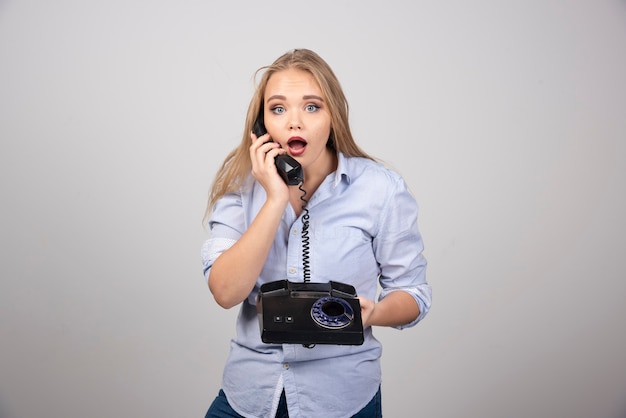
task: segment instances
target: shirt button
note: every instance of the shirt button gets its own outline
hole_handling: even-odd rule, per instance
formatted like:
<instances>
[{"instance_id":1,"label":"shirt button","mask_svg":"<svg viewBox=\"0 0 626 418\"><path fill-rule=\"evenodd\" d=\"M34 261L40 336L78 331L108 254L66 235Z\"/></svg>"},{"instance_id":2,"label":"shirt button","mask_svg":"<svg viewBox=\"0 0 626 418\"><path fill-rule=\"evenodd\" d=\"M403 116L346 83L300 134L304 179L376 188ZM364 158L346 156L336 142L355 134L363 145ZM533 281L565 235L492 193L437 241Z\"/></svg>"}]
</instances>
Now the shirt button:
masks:
<instances>
[{"instance_id":1,"label":"shirt button","mask_svg":"<svg viewBox=\"0 0 626 418\"><path fill-rule=\"evenodd\" d=\"M289 270L288 270L290 274L294 274L296 273L296 269L294 267L290 267Z\"/></svg>"},{"instance_id":2,"label":"shirt button","mask_svg":"<svg viewBox=\"0 0 626 418\"><path fill-rule=\"evenodd\" d=\"M284 363L283 366L285 370L288 370L289 368L289 363Z\"/></svg>"},{"instance_id":3,"label":"shirt button","mask_svg":"<svg viewBox=\"0 0 626 418\"><path fill-rule=\"evenodd\" d=\"M296 229L294 228L292 232L294 234L298 234L299 233L298 229Z\"/></svg>"}]
</instances>

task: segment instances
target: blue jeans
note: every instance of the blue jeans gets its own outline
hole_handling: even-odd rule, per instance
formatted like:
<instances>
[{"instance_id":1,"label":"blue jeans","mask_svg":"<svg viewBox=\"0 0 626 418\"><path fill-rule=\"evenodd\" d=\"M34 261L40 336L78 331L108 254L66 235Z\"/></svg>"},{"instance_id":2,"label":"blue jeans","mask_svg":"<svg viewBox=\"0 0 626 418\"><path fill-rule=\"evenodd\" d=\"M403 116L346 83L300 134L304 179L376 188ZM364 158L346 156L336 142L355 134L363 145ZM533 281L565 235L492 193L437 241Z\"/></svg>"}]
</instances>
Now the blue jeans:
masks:
<instances>
[{"instance_id":1,"label":"blue jeans","mask_svg":"<svg viewBox=\"0 0 626 418\"><path fill-rule=\"evenodd\" d=\"M205 418L244 418L234 411L228 402L224 392L220 389L218 396L214 400L207 413ZM366 406L351 418L382 418L381 388ZM279 401L278 411L277 409L276 418L289 418L284 390Z\"/></svg>"}]
</instances>

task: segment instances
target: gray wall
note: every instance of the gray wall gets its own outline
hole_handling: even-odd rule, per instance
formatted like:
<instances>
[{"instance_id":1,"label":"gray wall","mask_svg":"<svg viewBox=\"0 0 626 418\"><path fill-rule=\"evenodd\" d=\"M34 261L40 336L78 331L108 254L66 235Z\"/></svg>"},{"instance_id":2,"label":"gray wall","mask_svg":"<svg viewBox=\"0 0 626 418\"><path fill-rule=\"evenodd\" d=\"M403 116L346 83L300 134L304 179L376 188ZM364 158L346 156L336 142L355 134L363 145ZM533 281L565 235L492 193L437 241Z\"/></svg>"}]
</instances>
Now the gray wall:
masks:
<instances>
[{"instance_id":1,"label":"gray wall","mask_svg":"<svg viewBox=\"0 0 626 418\"><path fill-rule=\"evenodd\" d=\"M199 252L207 233L201 225L207 191L219 164L240 137L254 70L294 47L314 48L334 67L349 97L354 133L361 146L403 173L418 200L434 299L432 311L418 327L404 331L376 329L384 345L384 410L387 417L623 417L626 412L625 252L626 106L626 4L623 0L429 1L213 2L196 0L168 1L0 1L0 172L2 256L0 266L0 416L4 418L59 417L201 417L217 392L237 312L218 309L202 279Z\"/></svg>"}]
</instances>

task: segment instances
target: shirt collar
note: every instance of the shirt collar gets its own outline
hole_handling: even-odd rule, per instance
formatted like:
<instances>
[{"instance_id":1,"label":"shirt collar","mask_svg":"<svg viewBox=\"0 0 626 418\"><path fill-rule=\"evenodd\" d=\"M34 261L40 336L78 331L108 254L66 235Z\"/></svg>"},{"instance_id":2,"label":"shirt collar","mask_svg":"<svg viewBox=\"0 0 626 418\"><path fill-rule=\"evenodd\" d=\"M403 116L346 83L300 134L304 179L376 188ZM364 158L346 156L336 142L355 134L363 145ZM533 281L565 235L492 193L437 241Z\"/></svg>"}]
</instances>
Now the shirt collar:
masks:
<instances>
[{"instance_id":1,"label":"shirt collar","mask_svg":"<svg viewBox=\"0 0 626 418\"><path fill-rule=\"evenodd\" d=\"M350 184L351 180L348 171L348 161L347 157L345 157L343 153L339 152L337 153L338 159L338 163L337 168L335 172L335 176L333 186L337 187L342 180L345 179L346 183Z\"/></svg>"}]
</instances>

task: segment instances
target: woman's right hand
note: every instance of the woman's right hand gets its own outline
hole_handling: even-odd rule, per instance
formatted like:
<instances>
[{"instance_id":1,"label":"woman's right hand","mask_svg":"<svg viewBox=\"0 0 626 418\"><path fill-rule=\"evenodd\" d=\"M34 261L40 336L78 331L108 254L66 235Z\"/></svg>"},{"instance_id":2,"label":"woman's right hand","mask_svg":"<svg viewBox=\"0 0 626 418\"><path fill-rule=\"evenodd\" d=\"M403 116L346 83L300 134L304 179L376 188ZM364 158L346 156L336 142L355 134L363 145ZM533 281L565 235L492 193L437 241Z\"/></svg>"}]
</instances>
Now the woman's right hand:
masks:
<instances>
[{"instance_id":1,"label":"woman's right hand","mask_svg":"<svg viewBox=\"0 0 626 418\"><path fill-rule=\"evenodd\" d=\"M252 133L251 134L252 143L250 147L250 155L252 166L252 174L265 190L267 194L267 199L275 200L286 203L289 199L289 188L278 173L275 163L275 157L286 152L280 147L278 143L271 141L269 134L265 134L259 137Z\"/></svg>"}]
</instances>

